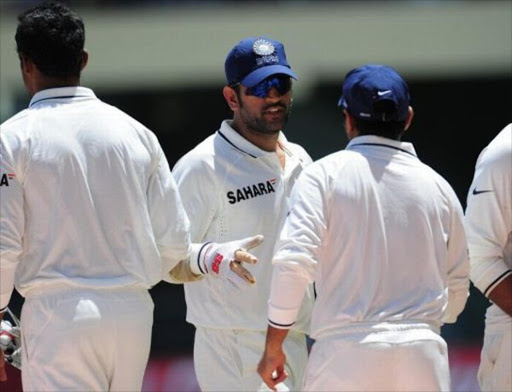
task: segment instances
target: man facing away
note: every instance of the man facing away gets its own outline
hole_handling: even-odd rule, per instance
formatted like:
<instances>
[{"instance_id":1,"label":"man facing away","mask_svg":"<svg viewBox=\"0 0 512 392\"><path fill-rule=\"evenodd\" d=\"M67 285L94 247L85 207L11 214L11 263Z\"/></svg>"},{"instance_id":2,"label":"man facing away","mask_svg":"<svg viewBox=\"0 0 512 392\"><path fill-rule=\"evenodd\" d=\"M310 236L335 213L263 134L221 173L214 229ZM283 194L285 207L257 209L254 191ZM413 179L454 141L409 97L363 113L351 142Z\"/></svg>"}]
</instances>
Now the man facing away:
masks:
<instances>
[{"instance_id":1,"label":"man facing away","mask_svg":"<svg viewBox=\"0 0 512 392\"><path fill-rule=\"evenodd\" d=\"M473 181L468 193L465 219L471 265L471 279L475 285L492 303L486 314L484 339L478 376L479 383L482 391L512 391L512 236L512 124L508 124L481 153L477 161Z\"/></svg>"},{"instance_id":2,"label":"man facing away","mask_svg":"<svg viewBox=\"0 0 512 392\"><path fill-rule=\"evenodd\" d=\"M350 141L345 151L334 153L308 166L298 180L292 192L290 213L284 225L273 261L275 266L269 303L269 322L265 353L257 370L270 388L287 376L282 365L286 359L281 347L291 325L295 323L298 306L308 283L314 281L317 295L311 321L312 337L316 339L307 366L303 389L309 391L449 391L450 383L446 342L440 337L440 326L446 322L453 323L465 306L469 284L466 240L462 222L462 208L453 190L445 180L418 159L412 144L400 141L403 133L410 126L413 115L407 85L395 69L382 65L365 65L347 73L340 102L344 110L346 131Z\"/></svg>"},{"instance_id":3,"label":"man facing away","mask_svg":"<svg viewBox=\"0 0 512 392\"><path fill-rule=\"evenodd\" d=\"M236 286L229 281L216 279L214 271L198 281L185 284L187 311L187 321L195 325L194 362L199 385L203 391L254 391L264 386L256 371L257 363L263 352L266 326L266 312L272 267L270 262L274 248L274 243L289 206L288 197L297 177L311 160L302 147L289 142L281 131L287 123L292 101L292 81L296 76L289 66L282 43L266 37L251 37L242 40L231 49L225 61L227 83L222 94L233 113L233 119L223 121L218 131L202 142L182 158L172 170L191 223L191 237L194 242L215 241L222 242L259 233L264 235L265 241L254 253L260 261L249 268L256 283ZM307 308L292 331L284 347L289 359L285 365L290 375L286 383L277 387L283 390L298 390L307 358L307 351L305 335L308 315ZM206 246L198 255L198 263L192 270L200 278L204 271L201 259L212 252ZM304 302L311 301L309 292Z\"/></svg>"},{"instance_id":4,"label":"man facing away","mask_svg":"<svg viewBox=\"0 0 512 392\"><path fill-rule=\"evenodd\" d=\"M147 290L171 272L179 275L182 270L180 260L188 261L191 250L189 224L164 153L155 135L145 127L121 111L100 101L90 89L80 86L80 75L89 57L84 48L85 33L82 18L60 3L48 2L20 14L16 38L22 76L27 89L32 98L28 108L1 124L0 143L1 184L0 189L0 320L8 305L14 285L25 299L21 317L22 347L22 383L25 391L71 391L140 390L149 353L153 318L153 303ZM246 241L236 241L231 244L210 244L223 258L232 259L236 249L246 247ZM238 272L243 272L240 261L255 262L254 256L239 250L235 264ZM0 380L5 380L4 356L0 354ZM205 258L205 265L210 267L214 259Z\"/></svg>"}]
</instances>

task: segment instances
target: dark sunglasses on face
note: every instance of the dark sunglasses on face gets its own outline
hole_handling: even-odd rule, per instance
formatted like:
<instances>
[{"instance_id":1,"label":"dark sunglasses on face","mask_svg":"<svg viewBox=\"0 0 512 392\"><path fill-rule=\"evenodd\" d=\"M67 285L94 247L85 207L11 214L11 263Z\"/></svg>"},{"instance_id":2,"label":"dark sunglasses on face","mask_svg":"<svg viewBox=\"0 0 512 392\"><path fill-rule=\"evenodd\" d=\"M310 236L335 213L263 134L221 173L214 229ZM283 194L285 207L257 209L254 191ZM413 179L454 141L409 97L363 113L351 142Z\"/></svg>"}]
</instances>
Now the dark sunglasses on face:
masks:
<instances>
[{"instance_id":1,"label":"dark sunglasses on face","mask_svg":"<svg viewBox=\"0 0 512 392\"><path fill-rule=\"evenodd\" d=\"M267 97L271 89L275 87L280 95L284 95L290 91L292 86L292 82L290 77L276 76L272 76L265 79L259 83L251 87L246 89L245 94L255 96L261 98Z\"/></svg>"}]
</instances>

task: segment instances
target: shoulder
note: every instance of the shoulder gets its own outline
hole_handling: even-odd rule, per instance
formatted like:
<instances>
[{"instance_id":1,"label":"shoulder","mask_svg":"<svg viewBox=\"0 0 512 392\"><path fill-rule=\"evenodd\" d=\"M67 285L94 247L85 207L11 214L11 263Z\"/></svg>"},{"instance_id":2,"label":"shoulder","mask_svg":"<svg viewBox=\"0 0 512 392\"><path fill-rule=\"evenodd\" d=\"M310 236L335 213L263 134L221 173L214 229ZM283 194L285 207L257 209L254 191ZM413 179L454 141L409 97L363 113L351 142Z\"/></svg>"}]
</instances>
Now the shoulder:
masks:
<instances>
[{"instance_id":1,"label":"shoulder","mask_svg":"<svg viewBox=\"0 0 512 392\"><path fill-rule=\"evenodd\" d=\"M27 144L23 142L27 137L27 131L29 128L28 124L29 110L25 109L7 120L0 125L0 142L1 146L12 153L17 150L21 149Z\"/></svg>"},{"instance_id":2,"label":"shoulder","mask_svg":"<svg viewBox=\"0 0 512 392\"><path fill-rule=\"evenodd\" d=\"M215 152L214 143L215 135L211 135L197 145L178 160L173 169L173 172L208 172L213 173L214 169L214 164Z\"/></svg>"},{"instance_id":3,"label":"shoulder","mask_svg":"<svg viewBox=\"0 0 512 392\"><path fill-rule=\"evenodd\" d=\"M307 176L321 178L327 178L336 177L340 171L342 171L346 166L354 163L360 155L354 151L342 150L328 155L313 162L304 169L304 175Z\"/></svg>"},{"instance_id":4,"label":"shoulder","mask_svg":"<svg viewBox=\"0 0 512 392\"><path fill-rule=\"evenodd\" d=\"M3 122L0 126L1 131L4 136L6 133L15 131L23 127L28 117L29 111L28 109L24 109L10 118Z\"/></svg>"},{"instance_id":5,"label":"shoulder","mask_svg":"<svg viewBox=\"0 0 512 392\"><path fill-rule=\"evenodd\" d=\"M296 143L291 142L287 142L285 146L287 148L295 155L297 155L304 163L309 164L313 161L311 157L305 149L300 145Z\"/></svg>"},{"instance_id":6,"label":"shoulder","mask_svg":"<svg viewBox=\"0 0 512 392\"><path fill-rule=\"evenodd\" d=\"M509 124L497 135L481 153L477 161L477 165L482 166L488 166L507 171L510 171L510 165L512 161L512 124Z\"/></svg>"},{"instance_id":7,"label":"shoulder","mask_svg":"<svg viewBox=\"0 0 512 392\"><path fill-rule=\"evenodd\" d=\"M152 133L146 126L120 109L114 106L104 102L98 100L98 106L107 113L111 116L115 118L116 120L124 122L134 128L145 132L148 131Z\"/></svg>"}]
</instances>

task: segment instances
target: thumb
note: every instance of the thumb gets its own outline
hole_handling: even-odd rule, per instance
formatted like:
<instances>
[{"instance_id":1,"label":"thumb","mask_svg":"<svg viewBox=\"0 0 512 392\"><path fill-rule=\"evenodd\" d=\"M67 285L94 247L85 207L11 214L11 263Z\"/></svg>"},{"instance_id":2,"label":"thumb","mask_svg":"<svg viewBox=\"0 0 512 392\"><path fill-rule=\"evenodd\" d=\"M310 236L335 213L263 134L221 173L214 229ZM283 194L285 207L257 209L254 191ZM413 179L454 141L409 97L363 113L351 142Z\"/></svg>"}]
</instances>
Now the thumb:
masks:
<instances>
[{"instance_id":1,"label":"thumb","mask_svg":"<svg viewBox=\"0 0 512 392\"><path fill-rule=\"evenodd\" d=\"M264 240L264 236L262 235L255 235L257 236L245 238L241 242L241 247L247 250L254 248L260 245Z\"/></svg>"}]
</instances>

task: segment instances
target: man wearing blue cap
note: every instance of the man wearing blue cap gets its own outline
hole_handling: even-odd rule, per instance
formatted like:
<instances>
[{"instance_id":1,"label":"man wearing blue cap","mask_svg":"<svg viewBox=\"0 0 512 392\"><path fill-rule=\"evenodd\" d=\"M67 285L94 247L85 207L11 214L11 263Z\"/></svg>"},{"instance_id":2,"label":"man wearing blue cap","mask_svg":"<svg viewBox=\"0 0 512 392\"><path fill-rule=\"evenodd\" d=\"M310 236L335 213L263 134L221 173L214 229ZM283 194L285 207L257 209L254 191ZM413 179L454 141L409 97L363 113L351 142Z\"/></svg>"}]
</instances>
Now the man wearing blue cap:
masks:
<instances>
[{"instance_id":1,"label":"man wearing blue cap","mask_svg":"<svg viewBox=\"0 0 512 392\"><path fill-rule=\"evenodd\" d=\"M305 373L303 390L311 391L450 391L450 381L446 343L440 335L440 327L444 322L453 323L465 306L469 283L469 267L461 206L453 190L443 178L419 160L412 145L401 141L402 134L410 126L413 115L407 85L394 68L381 65L366 65L348 72L343 87L343 95L339 103L343 108L346 132L350 140L346 150L332 154L308 166L298 179L291 196L291 210L284 225L273 261L275 266L269 303L269 323L265 353L257 370L270 388L287 376L282 367L286 357L281 348L289 327L295 322L298 308L307 284L314 281L317 294L311 321L311 336L316 339Z\"/></svg>"},{"instance_id":2,"label":"man wearing blue cap","mask_svg":"<svg viewBox=\"0 0 512 392\"><path fill-rule=\"evenodd\" d=\"M290 113L292 97L292 81L296 76L287 61L283 44L267 37L251 37L243 40L233 47L225 61L227 84L223 90L224 98L233 112L233 119L223 121L220 129L189 152L176 164L173 171L191 226L192 242L201 243L212 241L224 243L239 238L262 234L266 240L253 251L259 262L248 267L245 273L246 282L222 279L222 267L230 263L232 269L241 266L221 257L209 267L203 260L210 259L214 251L207 245L197 251L190 268L198 281L186 283L187 321L195 325L194 364L200 387L204 391L245 391L268 390L256 372L256 366L264 350L267 307L272 269L271 263L275 242L289 207L288 198L296 179L311 159L302 147L287 141L281 130L285 127ZM276 387L280 390L298 390L302 380L303 370L307 361L306 330L312 294L308 293L304 302L303 311L284 346L289 359L284 365L291 377Z\"/></svg>"}]
</instances>

